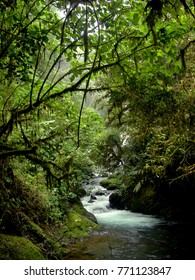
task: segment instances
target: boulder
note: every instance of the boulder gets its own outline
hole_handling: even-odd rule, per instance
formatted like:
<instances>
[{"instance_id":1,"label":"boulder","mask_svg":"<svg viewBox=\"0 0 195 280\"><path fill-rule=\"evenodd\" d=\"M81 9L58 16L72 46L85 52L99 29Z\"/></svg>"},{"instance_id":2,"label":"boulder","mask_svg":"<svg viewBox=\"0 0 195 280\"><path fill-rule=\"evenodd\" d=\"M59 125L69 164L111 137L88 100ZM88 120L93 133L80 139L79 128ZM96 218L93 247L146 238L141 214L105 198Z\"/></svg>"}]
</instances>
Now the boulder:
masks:
<instances>
[{"instance_id":1,"label":"boulder","mask_svg":"<svg viewBox=\"0 0 195 280\"><path fill-rule=\"evenodd\" d=\"M120 209L126 209L126 203L125 203L123 195L122 196L121 192L113 192L109 197L110 206L113 208Z\"/></svg>"},{"instance_id":2,"label":"boulder","mask_svg":"<svg viewBox=\"0 0 195 280\"><path fill-rule=\"evenodd\" d=\"M45 260L45 256L42 253L39 247L34 244L30 241L23 237L14 236L2 234L0 234L0 259L3 260Z\"/></svg>"},{"instance_id":3,"label":"boulder","mask_svg":"<svg viewBox=\"0 0 195 280\"><path fill-rule=\"evenodd\" d=\"M96 197L97 196L101 196L106 195L108 194L107 190L103 190L95 192Z\"/></svg>"},{"instance_id":4,"label":"boulder","mask_svg":"<svg viewBox=\"0 0 195 280\"><path fill-rule=\"evenodd\" d=\"M97 199L95 195L91 194L90 199L88 202L88 203L92 203Z\"/></svg>"},{"instance_id":5,"label":"boulder","mask_svg":"<svg viewBox=\"0 0 195 280\"><path fill-rule=\"evenodd\" d=\"M116 178L107 178L109 179L104 179L100 181L100 185L108 190L114 190L120 188L121 184L121 182Z\"/></svg>"}]
</instances>

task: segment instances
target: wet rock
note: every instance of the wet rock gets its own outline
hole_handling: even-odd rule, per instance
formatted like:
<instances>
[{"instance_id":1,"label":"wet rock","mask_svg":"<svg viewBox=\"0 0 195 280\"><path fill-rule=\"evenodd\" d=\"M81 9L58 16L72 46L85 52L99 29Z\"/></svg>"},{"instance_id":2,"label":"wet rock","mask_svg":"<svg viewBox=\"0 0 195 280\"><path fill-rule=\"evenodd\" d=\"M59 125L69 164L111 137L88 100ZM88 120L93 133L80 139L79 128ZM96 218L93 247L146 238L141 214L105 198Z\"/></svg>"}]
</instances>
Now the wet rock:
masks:
<instances>
[{"instance_id":1,"label":"wet rock","mask_svg":"<svg viewBox=\"0 0 195 280\"><path fill-rule=\"evenodd\" d=\"M109 196L109 200L111 208L122 209L126 209L128 208L124 197L121 193L122 192L114 192Z\"/></svg>"},{"instance_id":2,"label":"wet rock","mask_svg":"<svg viewBox=\"0 0 195 280\"><path fill-rule=\"evenodd\" d=\"M87 202L92 203L97 199L95 195L91 194L90 198L91 199Z\"/></svg>"},{"instance_id":3,"label":"wet rock","mask_svg":"<svg viewBox=\"0 0 195 280\"><path fill-rule=\"evenodd\" d=\"M82 187L79 191L79 195L80 197L84 197L87 193L85 189L83 188Z\"/></svg>"},{"instance_id":4,"label":"wet rock","mask_svg":"<svg viewBox=\"0 0 195 280\"><path fill-rule=\"evenodd\" d=\"M108 194L107 190L103 190L95 192L95 195L100 196L107 195Z\"/></svg>"},{"instance_id":5,"label":"wet rock","mask_svg":"<svg viewBox=\"0 0 195 280\"><path fill-rule=\"evenodd\" d=\"M91 213L86 210L85 216L90 220L97 224L98 224L96 217Z\"/></svg>"}]
</instances>

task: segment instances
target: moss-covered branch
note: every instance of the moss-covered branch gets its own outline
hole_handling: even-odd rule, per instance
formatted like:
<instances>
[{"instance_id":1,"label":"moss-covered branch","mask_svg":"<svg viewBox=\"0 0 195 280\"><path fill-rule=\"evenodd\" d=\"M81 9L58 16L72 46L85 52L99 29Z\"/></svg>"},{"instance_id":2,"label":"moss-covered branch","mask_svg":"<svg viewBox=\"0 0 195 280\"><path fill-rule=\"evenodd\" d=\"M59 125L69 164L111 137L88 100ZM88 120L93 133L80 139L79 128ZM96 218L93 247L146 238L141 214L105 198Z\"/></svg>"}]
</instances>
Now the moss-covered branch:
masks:
<instances>
[{"instance_id":1,"label":"moss-covered branch","mask_svg":"<svg viewBox=\"0 0 195 280\"><path fill-rule=\"evenodd\" d=\"M37 149L37 146L34 146L28 149L20 149L5 151L0 153L0 158L3 159L1 158L6 158L12 156L26 156L26 155L35 153Z\"/></svg>"}]
</instances>

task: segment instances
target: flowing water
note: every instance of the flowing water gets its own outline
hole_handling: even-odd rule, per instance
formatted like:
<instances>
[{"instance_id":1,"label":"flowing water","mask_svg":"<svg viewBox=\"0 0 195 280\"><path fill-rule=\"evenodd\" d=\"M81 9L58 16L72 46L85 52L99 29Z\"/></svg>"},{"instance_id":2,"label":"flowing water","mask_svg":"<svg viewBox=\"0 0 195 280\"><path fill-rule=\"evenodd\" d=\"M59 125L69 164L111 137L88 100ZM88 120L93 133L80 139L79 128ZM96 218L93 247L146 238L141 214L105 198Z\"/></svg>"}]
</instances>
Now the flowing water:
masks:
<instances>
[{"instance_id":1,"label":"flowing water","mask_svg":"<svg viewBox=\"0 0 195 280\"><path fill-rule=\"evenodd\" d=\"M99 181L103 178L96 178L89 184L85 186L88 195L87 195L81 200L86 210L94 214L99 224L103 225L103 229L101 232L92 234L92 236L79 242L73 246L68 259L82 259L91 260L95 259L120 260L125 260L132 259L138 260L143 259L154 259L158 260L163 259L179 259L183 260L190 259L195 259L195 244L194 240L195 236L195 229L190 223L186 224L172 221L166 221L162 218L124 210L118 210L110 208L109 199L110 192L100 186Z\"/></svg>"}]
</instances>

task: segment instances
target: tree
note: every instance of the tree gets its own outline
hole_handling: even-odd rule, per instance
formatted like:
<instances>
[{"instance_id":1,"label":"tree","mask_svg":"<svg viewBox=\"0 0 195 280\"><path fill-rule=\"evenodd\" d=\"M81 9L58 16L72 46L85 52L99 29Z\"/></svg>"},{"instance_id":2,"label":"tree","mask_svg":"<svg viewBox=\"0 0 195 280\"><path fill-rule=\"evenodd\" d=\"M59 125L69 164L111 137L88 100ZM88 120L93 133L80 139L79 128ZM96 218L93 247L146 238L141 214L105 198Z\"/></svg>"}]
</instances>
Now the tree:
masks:
<instances>
[{"instance_id":1,"label":"tree","mask_svg":"<svg viewBox=\"0 0 195 280\"><path fill-rule=\"evenodd\" d=\"M193 115L194 109L190 101L194 101L193 88L188 84L189 96L185 94L186 88L181 88L179 81L188 81L187 75L195 75L190 55L194 46L194 1L128 1L123 0L111 1L53 1L33 0L19 1L1 1L0 8L0 65L1 95L0 104L1 108L0 127L0 159L2 167L0 174L2 186L8 201L10 196L6 191L6 178L16 170L19 162L29 170L44 174L48 186L55 188L65 182L63 187L72 190L72 186L78 177L79 162L84 154L89 161L94 158L94 154L90 157L95 135L104 129L103 119L93 110L85 107L87 95L102 91L108 101L109 125L114 122L119 132L123 130L123 135L128 145L136 147L133 165L137 164L139 143L143 154L147 150L147 155L139 165L146 170L152 170L156 165L161 167L163 160L167 163L178 142L174 137L175 130L179 134L185 122L185 134L191 144L193 134L188 132L188 125L192 129L194 125ZM122 147L120 134L112 134L101 142L110 148L118 163L129 165L128 157L123 153L126 147ZM158 148L162 140L164 148L167 140L164 134L170 138L171 148L168 152L165 148L159 158ZM189 167L184 166L182 176L194 171L193 155ZM2 214L7 204L4 203L1 209ZM171 117L170 125L164 120ZM188 106L183 108L183 99ZM188 146L184 150L183 157L188 150ZM163 168L157 168L156 175ZM187 144L179 141L182 147ZM153 155L157 161L152 162ZM143 137L144 141L136 141ZM132 138L136 142L132 145Z\"/></svg>"},{"instance_id":2,"label":"tree","mask_svg":"<svg viewBox=\"0 0 195 280\"><path fill-rule=\"evenodd\" d=\"M101 78L99 82L106 87L110 86L105 95L108 111L108 125L120 129L121 154L119 162L123 162L123 178L121 186L124 182L128 189L123 190L124 197L128 196L126 200L127 206L136 211L144 211L151 213L169 214L185 216L190 211L194 214L193 203L191 199L194 195L194 113L194 69L193 65L194 35L194 1L148 1L147 5L141 8L146 14L142 17L137 16L138 8L132 9L127 18L127 23L133 15L133 33L128 37L121 39L115 46L118 57L122 58L115 66L107 70L107 77ZM135 197L134 202L129 202L129 197ZM135 28L139 21L139 28ZM110 142L106 147L108 151ZM117 31L121 29L118 25ZM117 166L121 169L120 163Z\"/></svg>"},{"instance_id":3,"label":"tree","mask_svg":"<svg viewBox=\"0 0 195 280\"><path fill-rule=\"evenodd\" d=\"M1 32L0 56L1 60L1 68L0 73L1 87L0 154L1 170L0 174L1 186L1 203L0 212L2 228L8 232L12 229L16 234L24 218L19 215L23 212L35 221L47 221L48 217L57 216L57 206L59 206L62 216L67 206L66 202L70 198L74 198L78 192L79 183L90 169L87 165L92 164L86 151L92 142L93 127L96 133L102 128L103 124L102 120L97 113L86 109L85 120L81 122L81 114L83 110L82 97L79 92L86 94L92 72L89 67L94 63L87 64L83 59L82 49L85 50L84 36L80 34L85 26L82 21L77 20L77 15L84 9L80 2L73 6L67 1L63 18L59 16L57 8L61 2L51 1L47 2L36 0L34 1L17 1L12 5L4 1L0 7L2 11L0 20ZM36 196L39 201L36 184L46 193L44 184L51 189L51 196L45 200L40 198L43 204L37 203L39 210L36 214L32 201ZM33 188L33 193L32 197L22 186L24 182L28 187L31 182ZM86 79L87 83L85 87L80 86ZM79 98L79 102L74 102L75 95ZM83 156L87 160L79 162ZM82 134L83 144L79 139ZM75 190L74 186L77 178L77 185ZM49 213L50 208L56 208ZM91 133L89 133L89 120ZM14 223L9 225L9 220ZM87 148L82 150L82 146ZM79 173L82 169L83 173Z\"/></svg>"}]
</instances>

